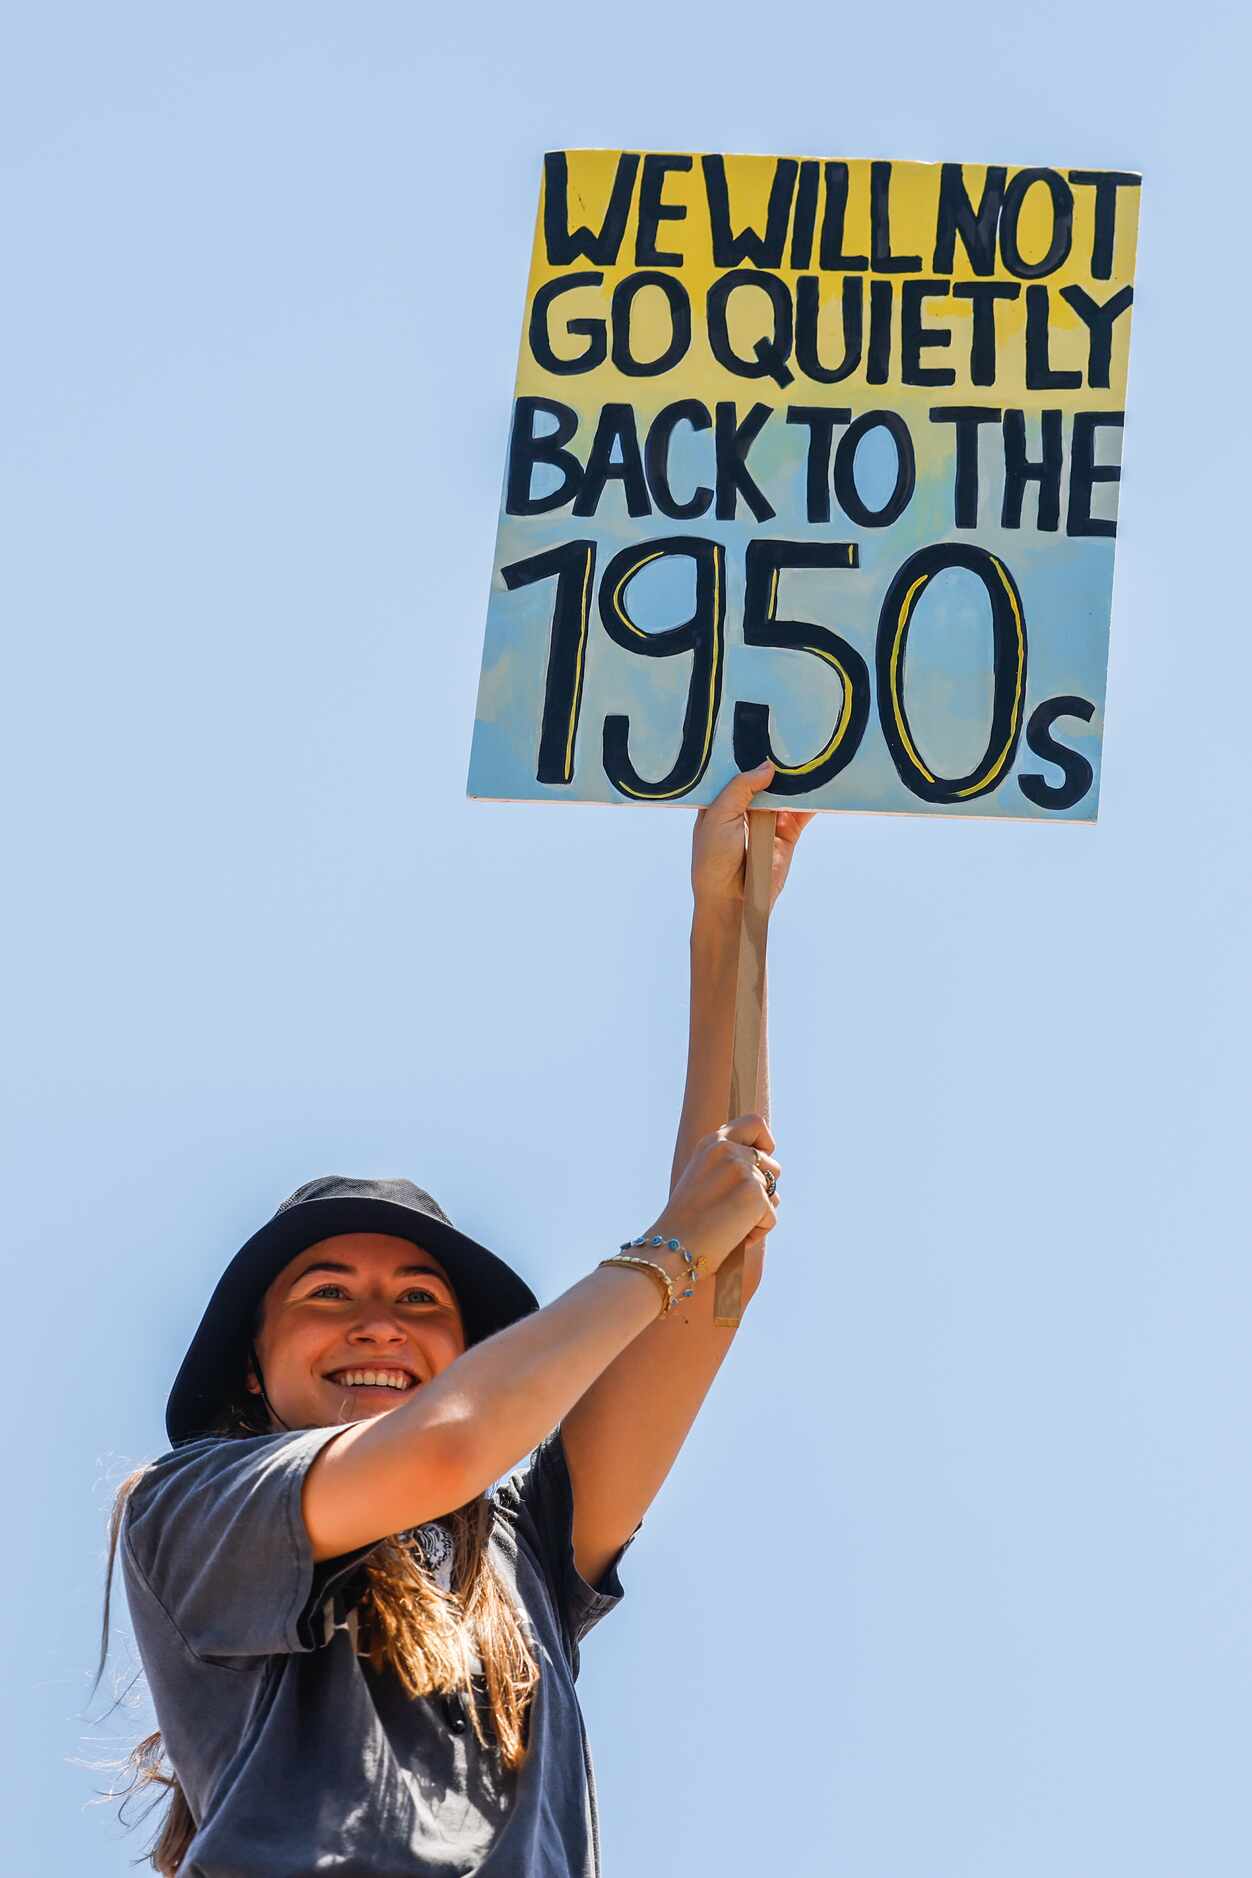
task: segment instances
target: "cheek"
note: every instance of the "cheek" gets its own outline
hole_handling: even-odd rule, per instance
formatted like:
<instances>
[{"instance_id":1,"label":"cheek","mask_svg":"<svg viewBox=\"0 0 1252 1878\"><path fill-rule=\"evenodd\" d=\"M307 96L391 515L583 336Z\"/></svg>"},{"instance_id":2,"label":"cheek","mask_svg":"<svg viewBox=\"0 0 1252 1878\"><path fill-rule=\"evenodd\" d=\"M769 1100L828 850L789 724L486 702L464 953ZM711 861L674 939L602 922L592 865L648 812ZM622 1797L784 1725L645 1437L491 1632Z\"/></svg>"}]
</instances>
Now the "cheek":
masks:
<instances>
[{"instance_id":1,"label":"cheek","mask_svg":"<svg viewBox=\"0 0 1252 1878\"><path fill-rule=\"evenodd\" d=\"M305 1327L289 1324L283 1326L282 1334L258 1343L267 1388L272 1395L275 1388L288 1388L308 1379L310 1370L315 1368L319 1340L314 1326Z\"/></svg>"},{"instance_id":2,"label":"cheek","mask_svg":"<svg viewBox=\"0 0 1252 1878\"><path fill-rule=\"evenodd\" d=\"M412 1335L413 1342L426 1353L427 1357L441 1369L447 1367L466 1348L463 1332L456 1322L445 1319L439 1322L428 1322L413 1328Z\"/></svg>"},{"instance_id":3,"label":"cheek","mask_svg":"<svg viewBox=\"0 0 1252 1878\"><path fill-rule=\"evenodd\" d=\"M447 1352L447 1358L450 1362L466 1350L467 1344L463 1329L459 1324L449 1324L444 1329L443 1342Z\"/></svg>"}]
</instances>

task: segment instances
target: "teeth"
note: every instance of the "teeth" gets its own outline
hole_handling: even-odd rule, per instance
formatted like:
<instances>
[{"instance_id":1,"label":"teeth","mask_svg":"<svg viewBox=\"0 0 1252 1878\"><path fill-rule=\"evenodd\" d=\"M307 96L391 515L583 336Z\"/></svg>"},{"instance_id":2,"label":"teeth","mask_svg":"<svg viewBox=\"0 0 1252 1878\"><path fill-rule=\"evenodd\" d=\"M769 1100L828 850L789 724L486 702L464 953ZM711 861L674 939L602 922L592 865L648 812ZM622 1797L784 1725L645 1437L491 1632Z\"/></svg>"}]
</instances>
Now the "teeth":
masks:
<instances>
[{"instance_id":1,"label":"teeth","mask_svg":"<svg viewBox=\"0 0 1252 1878\"><path fill-rule=\"evenodd\" d=\"M352 1369L335 1372L330 1379L346 1386L386 1386L402 1392L413 1386L412 1379L403 1373L396 1370Z\"/></svg>"}]
</instances>

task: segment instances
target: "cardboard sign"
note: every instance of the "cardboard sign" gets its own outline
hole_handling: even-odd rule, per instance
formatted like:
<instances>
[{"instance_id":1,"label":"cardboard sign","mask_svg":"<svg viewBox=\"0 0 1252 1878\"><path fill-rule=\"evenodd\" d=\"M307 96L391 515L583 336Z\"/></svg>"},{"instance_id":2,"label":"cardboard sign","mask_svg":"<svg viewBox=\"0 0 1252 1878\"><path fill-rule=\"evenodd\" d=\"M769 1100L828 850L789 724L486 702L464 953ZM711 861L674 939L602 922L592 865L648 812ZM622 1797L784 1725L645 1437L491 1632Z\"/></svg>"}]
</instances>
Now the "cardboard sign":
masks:
<instances>
[{"instance_id":1,"label":"cardboard sign","mask_svg":"<svg viewBox=\"0 0 1252 1878\"><path fill-rule=\"evenodd\" d=\"M1097 804L1139 177L1115 171L578 150L547 156L534 242L469 775L473 797L703 804L736 772L771 757L780 767L764 805L1094 820Z\"/></svg>"}]
</instances>

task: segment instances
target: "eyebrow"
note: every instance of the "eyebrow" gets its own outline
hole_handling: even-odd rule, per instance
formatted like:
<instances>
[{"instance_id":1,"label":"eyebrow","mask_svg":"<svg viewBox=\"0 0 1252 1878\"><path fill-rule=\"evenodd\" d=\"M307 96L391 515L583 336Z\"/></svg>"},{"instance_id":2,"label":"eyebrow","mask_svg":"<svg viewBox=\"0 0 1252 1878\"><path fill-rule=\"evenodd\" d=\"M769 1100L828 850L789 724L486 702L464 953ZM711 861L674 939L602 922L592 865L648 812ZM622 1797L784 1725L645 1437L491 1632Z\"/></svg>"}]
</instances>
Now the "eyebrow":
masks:
<instances>
[{"instance_id":1,"label":"eyebrow","mask_svg":"<svg viewBox=\"0 0 1252 1878\"><path fill-rule=\"evenodd\" d=\"M294 1285L313 1272L328 1272L357 1276L358 1268L346 1263L327 1260L319 1260L309 1264L290 1281ZM422 1264L408 1264L396 1268L392 1276L426 1275L434 1277L449 1285L449 1281L443 1273L433 1266Z\"/></svg>"}]
</instances>

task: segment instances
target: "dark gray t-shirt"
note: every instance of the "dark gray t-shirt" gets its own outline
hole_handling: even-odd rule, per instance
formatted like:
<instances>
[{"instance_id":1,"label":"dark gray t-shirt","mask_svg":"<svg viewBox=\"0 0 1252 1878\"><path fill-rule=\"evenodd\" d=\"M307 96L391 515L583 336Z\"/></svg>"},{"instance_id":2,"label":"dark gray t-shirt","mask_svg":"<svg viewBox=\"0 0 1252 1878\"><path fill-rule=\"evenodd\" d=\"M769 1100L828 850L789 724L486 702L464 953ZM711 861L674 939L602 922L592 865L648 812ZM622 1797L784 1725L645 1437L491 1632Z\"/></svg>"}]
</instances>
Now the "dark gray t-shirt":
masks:
<instances>
[{"instance_id":1,"label":"dark gray t-shirt","mask_svg":"<svg viewBox=\"0 0 1252 1878\"><path fill-rule=\"evenodd\" d=\"M592 1763L575 1687L581 1638L625 1595L616 1573L625 1545L596 1588L580 1577L572 1557L572 1492L559 1428L494 1489L490 1556L522 1615L539 1665L524 1765L512 1774L476 1740L461 1696L409 1697L390 1670L375 1672L354 1647L353 1605L360 1596L369 1549L315 1564L300 1510L303 1475L335 1426L274 1435L195 1441L157 1460L132 1494L123 1529L123 1574L136 1637L165 1744L198 1825L182 1878L291 1878L318 1872L349 1878L483 1874L485 1878L598 1878L598 1824ZM436 1522L416 1533L435 1568L439 1550L425 1541L448 1536ZM492 1738L484 1685L476 1681L488 1744Z\"/></svg>"}]
</instances>

